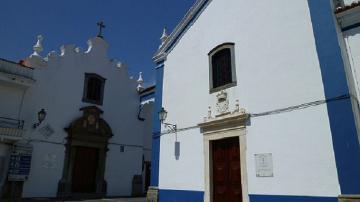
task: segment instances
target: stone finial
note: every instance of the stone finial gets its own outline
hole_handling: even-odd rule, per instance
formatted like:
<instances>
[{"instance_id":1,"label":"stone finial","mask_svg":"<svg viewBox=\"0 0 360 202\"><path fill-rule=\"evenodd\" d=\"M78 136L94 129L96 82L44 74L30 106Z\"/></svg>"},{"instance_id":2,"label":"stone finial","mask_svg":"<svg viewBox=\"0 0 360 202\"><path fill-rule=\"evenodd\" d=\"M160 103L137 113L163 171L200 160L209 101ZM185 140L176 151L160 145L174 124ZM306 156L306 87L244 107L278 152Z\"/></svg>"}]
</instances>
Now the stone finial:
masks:
<instances>
[{"instance_id":1,"label":"stone finial","mask_svg":"<svg viewBox=\"0 0 360 202\"><path fill-rule=\"evenodd\" d=\"M208 108L208 114L207 119L211 119L212 117L212 113L210 105Z\"/></svg>"},{"instance_id":2,"label":"stone finial","mask_svg":"<svg viewBox=\"0 0 360 202\"><path fill-rule=\"evenodd\" d=\"M40 54L43 50L42 41L43 41L43 37L40 35L37 36L37 41L35 45L33 47L33 51L34 51L30 56L25 59L23 64L29 67L36 68L45 67L47 64L48 57L44 59Z\"/></svg>"},{"instance_id":3,"label":"stone finial","mask_svg":"<svg viewBox=\"0 0 360 202\"><path fill-rule=\"evenodd\" d=\"M211 106L208 106L207 116L205 117L203 117L203 121L206 122L212 119L212 113Z\"/></svg>"},{"instance_id":4,"label":"stone finial","mask_svg":"<svg viewBox=\"0 0 360 202\"><path fill-rule=\"evenodd\" d=\"M61 55L62 56L69 55L75 53L76 53L75 46L76 45L70 44L66 44L68 45L63 45L60 47Z\"/></svg>"},{"instance_id":5,"label":"stone finial","mask_svg":"<svg viewBox=\"0 0 360 202\"><path fill-rule=\"evenodd\" d=\"M127 68L128 67L127 64L124 63L120 61L116 63L116 67L119 68Z\"/></svg>"},{"instance_id":6,"label":"stone finial","mask_svg":"<svg viewBox=\"0 0 360 202\"><path fill-rule=\"evenodd\" d=\"M45 60L48 61L51 59L53 59L57 57L58 56L56 52L57 51L51 51L47 54L47 58L46 56Z\"/></svg>"},{"instance_id":7,"label":"stone finial","mask_svg":"<svg viewBox=\"0 0 360 202\"><path fill-rule=\"evenodd\" d=\"M143 82L142 73L143 72L139 72L139 76L137 82L138 84L137 89L139 92L144 89L143 84L144 80Z\"/></svg>"},{"instance_id":8,"label":"stone finial","mask_svg":"<svg viewBox=\"0 0 360 202\"><path fill-rule=\"evenodd\" d=\"M163 32L161 38L160 38L162 42L165 42L168 37L167 30L166 26L163 30Z\"/></svg>"},{"instance_id":9,"label":"stone finial","mask_svg":"<svg viewBox=\"0 0 360 202\"><path fill-rule=\"evenodd\" d=\"M108 44L103 38L99 37L94 37L90 39L89 39L87 43L88 45L87 52L86 50L85 54L94 54L99 56L100 57L107 58L107 51L109 46ZM74 48L75 50L75 47Z\"/></svg>"},{"instance_id":10,"label":"stone finial","mask_svg":"<svg viewBox=\"0 0 360 202\"><path fill-rule=\"evenodd\" d=\"M42 35L38 35L37 38L37 42L33 47L34 52L33 53L32 55L39 56L40 56L40 54L43 50L43 48L42 43L43 39Z\"/></svg>"},{"instance_id":11,"label":"stone finial","mask_svg":"<svg viewBox=\"0 0 360 202\"><path fill-rule=\"evenodd\" d=\"M235 103L235 108L234 112L239 112L240 111L240 107L239 100L236 100Z\"/></svg>"},{"instance_id":12,"label":"stone finial","mask_svg":"<svg viewBox=\"0 0 360 202\"><path fill-rule=\"evenodd\" d=\"M75 50L76 53L79 53L83 50L79 47L76 47Z\"/></svg>"},{"instance_id":13,"label":"stone finial","mask_svg":"<svg viewBox=\"0 0 360 202\"><path fill-rule=\"evenodd\" d=\"M163 30L162 37L161 35L160 41L161 39L161 44L159 48L161 48L165 43L169 36L168 37L167 30L166 26Z\"/></svg>"}]
</instances>

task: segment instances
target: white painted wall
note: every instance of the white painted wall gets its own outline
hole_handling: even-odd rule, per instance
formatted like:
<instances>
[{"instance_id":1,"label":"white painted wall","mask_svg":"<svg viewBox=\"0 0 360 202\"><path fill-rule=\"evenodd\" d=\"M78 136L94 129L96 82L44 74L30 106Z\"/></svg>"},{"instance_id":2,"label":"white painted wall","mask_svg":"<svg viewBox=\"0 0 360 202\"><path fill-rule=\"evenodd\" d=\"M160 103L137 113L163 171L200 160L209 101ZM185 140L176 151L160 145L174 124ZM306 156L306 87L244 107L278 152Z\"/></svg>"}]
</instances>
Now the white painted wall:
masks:
<instances>
[{"instance_id":1,"label":"white painted wall","mask_svg":"<svg viewBox=\"0 0 360 202\"><path fill-rule=\"evenodd\" d=\"M345 5L350 5L350 4L355 2L356 3L359 1L355 0L343 0Z\"/></svg>"},{"instance_id":2,"label":"white painted wall","mask_svg":"<svg viewBox=\"0 0 360 202\"><path fill-rule=\"evenodd\" d=\"M23 197L55 197L57 193L58 183L62 176L63 166L65 153L65 147L61 145L48 144L44 143L36 142L32 142L33 148L31 167L30 174L28 180L24 184L23 193Z\"/></svg>"},{"instance_id":3,"label":"white painted wall","mask_svg":"<svg viewBox=\"0 0 360 202\"><path fill-rule=\"evenodd\" d=\"M19 124L16 120L24 120L22 114L24 98L26 94L28 87L34 82L30 79L25 77L32 77L32 70L24 67L18 64L5 60L1 60L0 63L0 118L0 127L9 128L18 127L17 124ZM9 164L9 160L11 149L11 143L14 143L18 137L10 137L5 134L0 134L0 196L2 195L3 187L6 183ZM13 120L7 120L9 119L15 119Z\"/></svg>"},{"instance_id":4,"label":"white painted wall","mask_svg":"<svg viewBox=\"0 0 360 202\"><path fill-rule=\"evenodd\" d=\"M271 1L213 0L202 14L186 33L167 57L164 70L163 105L169 113L167 122L178 124L179 128L194 126L203 121L209 105L215 110L216 94L209 94L209 67L208 52L216 46L225 42L234 42L237 79L237 86L227 90L230 100L230 110L234 109L236 99L240 100L240 106L251 113L257 113L292 106L325 98L308 5L306 0L289 1L285 0ZM251 119L251 125L247 126L247 169L250 194L330 196L338 196L340 192L326 106L324 105L299 111ZM196 190L203 191L204 187L202 135L198 129L177 132L181 143L181 155L179 161L174 158L174 136L166 135L161 138L159 189ZM273 153L274 165L274 178L257 178L255 174L255 161L253 156L258 153Z\"/></svg>"},{"instance_id":5,"label":"white painted wall","mask_svg":"<svg viewBox=\"0 0 360 202\"><path fill-rule=\"evenodd\" d=\"M326 112L326 105L316 107L289 113L276 115L268 117L255 118L251 120L251 126L247 127L247 141L248 145L247 155L249 182L249 193L254 194L289 195L328 196L336 196L340 193L335 164L334 155L332 151L332 144L330 135L330 131L326 124L327 118L323 113ZM273 158L274 174L274 178L256 178L254 155L258 153L272 153Z\"/></svg>"},{"instance_id":6,"label":"white painted wall","mask_svg":"<svg viewBox=\"0 0 360 202\"><path fill-rule=\"evenodd\" d=\"M173 134L165 135L161 137L160 162L160 180L159 178L160 189L191 190L193 191L204 190L204 166L203 145L202 143L203 139L202 135L198 129L193 129L183 132L178 132L177 135ZM175 154L175 141L180 142L180 155L177 160Z\"/></svg>"},{"instance_id":7,"label":"white painted wall","mask_svg":"<svg viewBox=\"0 0 360 202\"><path fill-rule=\"evenodd\" d=\"M85 52L76 52L73 45L64 45L61 56L53 53L43 67L38 66L39 62L33 59L28 59L26 63L36 67L34 77L37 82L26 94L26 104L24 115L28 132L26 138L33 140L34 150L30 176L24 184L23 197L56 197L58 183L62 176L64 156L64 145L67 134L64 130L73 121L82 116L81 108L92 104L82 102L85 73L95 73L106 78L104 93L103 106L97 106L104 111L103 118L110 126L114 135L110 140L109 148L106 161L105 180L107 180L108 195L130 195L133 175L141 175L143 148L143 128L139 126L137 116L139 104L139 96L136 90L137 82L129 78L126 68L118 65L116 61L111 61L106 57L108 45L102 38L92 38L89 42L89 49ZM31 128L32 124L37 122L37 112L43 107L47 113L45 121L35 130ZM48 138L42 136L37 130L48 123L56 132ZM41 165L48 155L56 157L55 166L50 169ZM125 147L125 152L121 153L118 144L136 145L140 147ZM52 142L57 144L42 143L38 140Z\"/></svg>"},{"instance_id":8,"label":"white painted wall","mask_svg":"<svg viewBox=\"0 0 360 202\"><path fill-rule=\"evenodd\" d=\"M8 168L8 164L10 152L10 148L9 145L0 142L0 188L1 188L4 184L6 180L7 172ZM0 189L0 195L2 192L2 190Z\"/></svg>"},{"instance_id":9,"label":"white painted wall","mask_svg":"<svg viewBox=\"0 0 360 202\"><path fill-rule=\"evenodd\" d=\"M25 93L26 89L26 88L19 85L8 83L9 82L0 81L0 107L1 105L0 112L0 117L10 118L15 119L20 119L21 117L21 107L23 95Z\"/></svg>"},{"instance_id":10,"label":"white painted wall","mask_svg":"<svg viewBox=\"0 0 360 202\"><path fill-rule=\"evenodd\" d=\"M107 194L110 196L130 196L132 189L132 180L134 175L141 175L142 171L142 159L143 151L141 148L125 147L124 153L120 153L120 147L112 145L108 148L110 149L108 153L107 164L105 173L105 177L107 181L108 185Z\"/></svg>"}]
</instances>

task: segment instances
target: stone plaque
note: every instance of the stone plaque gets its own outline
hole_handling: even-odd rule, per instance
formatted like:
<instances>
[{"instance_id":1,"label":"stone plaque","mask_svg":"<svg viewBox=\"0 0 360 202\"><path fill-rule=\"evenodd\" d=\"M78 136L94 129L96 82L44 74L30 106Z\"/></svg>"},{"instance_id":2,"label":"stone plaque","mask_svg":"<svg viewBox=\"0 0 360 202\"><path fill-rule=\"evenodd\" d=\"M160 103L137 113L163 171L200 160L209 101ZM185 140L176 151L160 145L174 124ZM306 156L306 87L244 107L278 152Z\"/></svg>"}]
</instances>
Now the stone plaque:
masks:
<instances>
[{"instance_id":1,"label":"stone plaque","mask_svg":"<svg viewBox=\"0 0 360 202\"><path fill-rule=\"evenodd\" d=\"M255 154L255 160L256 176L259 177L273 177L273 164L272 155L271 153L267 153L265 154Z\"/></svg>"}]
</instances>

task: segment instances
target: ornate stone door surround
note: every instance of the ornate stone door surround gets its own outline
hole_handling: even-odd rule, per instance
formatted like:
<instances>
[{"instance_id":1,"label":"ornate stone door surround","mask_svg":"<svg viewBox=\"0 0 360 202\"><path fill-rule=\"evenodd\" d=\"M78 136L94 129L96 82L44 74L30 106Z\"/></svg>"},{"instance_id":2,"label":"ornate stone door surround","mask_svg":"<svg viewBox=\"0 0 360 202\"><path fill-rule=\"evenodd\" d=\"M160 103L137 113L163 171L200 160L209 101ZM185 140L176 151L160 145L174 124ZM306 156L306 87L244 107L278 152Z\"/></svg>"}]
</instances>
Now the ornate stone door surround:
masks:
<instances>
[{"instance_id":1,"label":"ornate stone door surround","mask_svg":"<svg viewBox=\"0 0 360 202\"><path fill-rule=\"evenodd\" d=\"M211 202L212 196L212 159L212 154L211 141L225 138L234 137L239 137L240 153L241 180L243 197L243 202L249 202L247 179L246 154L246 123L249 117L249 115L245 113L245 110L239 110L239 111L221 116L211 119L207 119L204 123L200 123L199 126L203 135L205 170L205 191L204 202Z\"/></svg>"},{"instance_id":2,"label":"ornate stone door surround","mask_svg":"<svg viewBox=\"0 0 360 202\"><path fill-rule=\"evenodd\" d=\"M64 163L63 176L58 185L58 197L102 197L106 195L107 184L104 177L106 158L106 153L108 150L108 141L113 135L110 126L101 118L102 110L95 106L90 106L79 109L83 112L83 116L72 122L69 127L65 128L68 133L67 142L65 146L66 149ZM77 146L96 148L99 151L98 164L96 176L96 189L95 193L85 194L72 193L72 173Z\"/></svg>"}]
</instances>

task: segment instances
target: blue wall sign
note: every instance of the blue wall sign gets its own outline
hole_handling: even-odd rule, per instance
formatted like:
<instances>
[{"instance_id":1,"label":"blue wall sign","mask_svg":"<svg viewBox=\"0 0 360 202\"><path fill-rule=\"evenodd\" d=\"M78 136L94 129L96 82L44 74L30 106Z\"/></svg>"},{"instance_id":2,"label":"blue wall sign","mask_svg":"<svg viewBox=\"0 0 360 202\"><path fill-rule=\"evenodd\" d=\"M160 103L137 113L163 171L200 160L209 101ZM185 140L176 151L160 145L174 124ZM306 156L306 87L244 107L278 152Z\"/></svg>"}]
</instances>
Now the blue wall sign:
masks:
<instances>
[{"instance_id":1,"label":"blue wall sign","mask_svg":"<svg viewBox=\"0 0 360 202\"><path fill-rule=\"evenodd\" d=\"M14 149L11 154L10 157L10 161L8 173L8 180L11 181L23 181L27 180L28 177L30 172L31 164L32 152L32 148L31 146L23 145L15 145Z\"/></svg>"}]
</instances>

